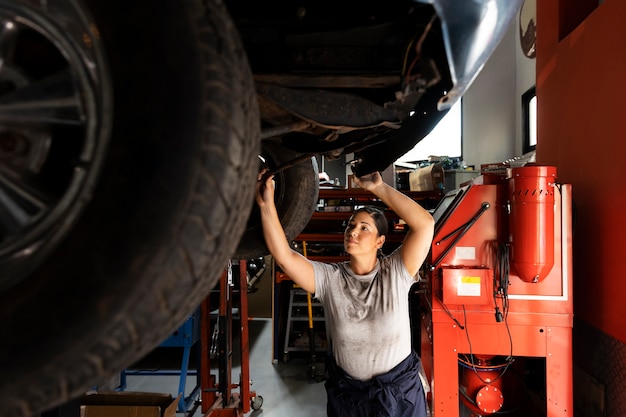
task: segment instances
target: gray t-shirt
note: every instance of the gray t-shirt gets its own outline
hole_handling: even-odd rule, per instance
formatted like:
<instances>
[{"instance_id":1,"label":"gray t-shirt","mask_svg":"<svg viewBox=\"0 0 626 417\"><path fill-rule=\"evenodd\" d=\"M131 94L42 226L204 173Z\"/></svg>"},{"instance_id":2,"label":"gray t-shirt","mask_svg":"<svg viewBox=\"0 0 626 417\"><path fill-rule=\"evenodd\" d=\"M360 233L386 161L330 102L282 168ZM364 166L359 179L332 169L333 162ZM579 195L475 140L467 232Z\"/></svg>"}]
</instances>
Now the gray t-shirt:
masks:
<instances>
[{"instance_id":1,"label":"gray t-shirt","mask_svg":"<svg viewBox=\"0 0 626 417\"><path fill-rule=\"evenodd\" d=\"M314 269L316 292L314 296L322 303L325 312L327 328L332 344L333 355L338 365L352 377L364 381L387 372L404 360L411 352L411 334L408 299L410 287L415 281L405 268L401 255L401 251L398 249L390 255L378 261L374 270L366 275L357 275L352 271L348 262L328 264L312 261Z\"/></svg>"}]
</instances>

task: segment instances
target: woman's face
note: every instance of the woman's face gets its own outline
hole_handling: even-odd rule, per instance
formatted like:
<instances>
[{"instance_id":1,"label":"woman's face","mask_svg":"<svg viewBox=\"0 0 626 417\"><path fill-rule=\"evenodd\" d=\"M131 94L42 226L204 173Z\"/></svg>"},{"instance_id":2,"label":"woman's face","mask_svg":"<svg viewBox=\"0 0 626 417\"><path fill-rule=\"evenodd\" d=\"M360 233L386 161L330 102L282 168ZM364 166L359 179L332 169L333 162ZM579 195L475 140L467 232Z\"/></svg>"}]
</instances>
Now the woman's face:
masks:
<instances>
[{"instance_id":1,"label":"woman's face","mask_svg":"<svg viewBox=\"0 0 626 417\"><path fill-rule=\"evenodd\" d=\"M376 255L377 251L381 248L385 240L384 236L379 236L378 230L372 217L369 213L362 211L352 216L344 232L344 246L347 253L351 255L370 253Z\"/></svg>"}]
</instances>

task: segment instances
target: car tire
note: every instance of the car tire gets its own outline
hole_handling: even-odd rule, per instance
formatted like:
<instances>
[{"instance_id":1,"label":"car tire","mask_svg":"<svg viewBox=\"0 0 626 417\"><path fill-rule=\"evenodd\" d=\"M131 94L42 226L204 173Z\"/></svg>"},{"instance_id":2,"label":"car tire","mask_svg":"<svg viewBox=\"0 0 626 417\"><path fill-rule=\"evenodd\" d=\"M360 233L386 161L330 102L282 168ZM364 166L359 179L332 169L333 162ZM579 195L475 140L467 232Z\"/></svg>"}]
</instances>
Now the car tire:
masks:
<instances>
[{"instance_id":1,"label":"car tire","mask_svg":"<svg viewBox=\"0 0 626 417\"><path fill-rule=\"evenodd\" d=\"M287 238L290 242L298 236L306 226L317 206L319 190L319 172L316 157L307 157L297 152L288 149L276 142L263 142L261 154L265 162L261 164L273 172L282 164L288 164L292 161L301 160L287 168L279 170L274 174L275 186L275 203L279 217ZM269 254L263 235L259 209L254 205L248 220L245 231L234 256L239 259L251 259Z\"/></svg>"},{"instance_id":2,"label":"car tire","mask_svg":"<svg viewBox=\"0 0 626 417\"><path fill-rule=\"evenodd\" d=\"M236 248L252 206L260 142L258 105L251 72L237 33L222 3L218 0L171 2L103 0L53 0L46 2L0 1L0 14L4 25L0 101L20 104L12 114L10 105L0 108L0 282L0 370L0 415L5 417L32 416L78 396L114 376L162 342L198 307L217 281Z\"/></svg>"}]
</instances>

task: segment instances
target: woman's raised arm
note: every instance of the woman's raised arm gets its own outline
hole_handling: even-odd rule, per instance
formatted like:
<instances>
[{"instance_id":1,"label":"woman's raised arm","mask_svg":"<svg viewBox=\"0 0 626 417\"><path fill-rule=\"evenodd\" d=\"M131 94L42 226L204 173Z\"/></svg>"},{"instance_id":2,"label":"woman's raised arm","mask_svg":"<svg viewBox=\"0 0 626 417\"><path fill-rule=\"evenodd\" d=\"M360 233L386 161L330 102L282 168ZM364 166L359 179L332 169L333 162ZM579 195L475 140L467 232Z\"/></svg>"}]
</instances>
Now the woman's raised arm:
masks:
<instances>
[{"instance_id":1,"label":"woman's raised arm","mask_svg":"<svg viewBox=\"0 0 626 417\"><path fill-rule=\"evenodd\" d=\"M402 219L405 221L409 228L408 232L404 239L401 250L403 261L408 272L412 275L416 275L425 259L429 251L434 232L434 220L430 213L419 204L409 197L394 188L383 182L380 173L377 172L355 179L356 184L369 191L379 198Z\"/></svg>"},{"instance_id":2,"label":"woman's raised arm","mask_svg":"<svg viewBox=\"0 0 626 417\"><path fill-rule=\"evenodd\" d=\"M260 209L263 232L266 244L277 265L298 285L311 294L315 294L315 283L313 267L310 261L300 254L292 249L287 239L279 219L274 200L274 192L275 188L273 176L270 176L264 179L264 170L259 175L256 188L256 200Z\"/></svg>"}]
</instances>

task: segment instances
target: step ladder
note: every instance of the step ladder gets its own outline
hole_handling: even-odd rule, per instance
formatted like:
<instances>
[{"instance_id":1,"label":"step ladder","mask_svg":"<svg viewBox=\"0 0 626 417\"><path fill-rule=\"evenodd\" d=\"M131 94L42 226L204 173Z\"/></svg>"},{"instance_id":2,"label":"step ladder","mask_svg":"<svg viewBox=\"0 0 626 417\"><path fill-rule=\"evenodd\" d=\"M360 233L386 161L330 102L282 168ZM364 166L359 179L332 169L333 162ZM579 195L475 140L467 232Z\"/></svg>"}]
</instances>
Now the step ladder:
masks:
<instances>
[{"instance_id":1,"label":"step ladder","mask_svg":"<svg viewBox=\"0 0 626 417\"><path fill-rule=\"evenodd\" d=\"M283 359L286 363L289 359L289 353L295 351L306 352L310 350L308 343L305 345L298 345L292 342L294 331L294 323L299 322L307 323L309 321L308 312L307 292L300 288L292 288L290 292L286 329ZM318 322L325 323L325 318L323 308L321 303L315 301L311 301L311 305L313 313L313 323ZM319 352L326 351L326 346L318 346L316 343L315 350ZM319 325L313 334L325 333L325 324L322 332ZM302 326L304 330L303 333L307 338L308 325Z\"/></svg>"}]
</instances>

